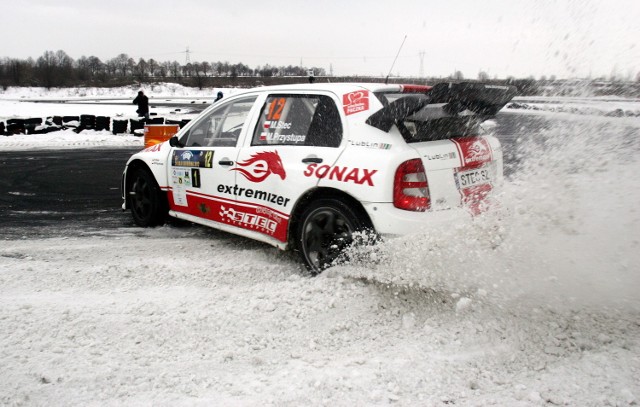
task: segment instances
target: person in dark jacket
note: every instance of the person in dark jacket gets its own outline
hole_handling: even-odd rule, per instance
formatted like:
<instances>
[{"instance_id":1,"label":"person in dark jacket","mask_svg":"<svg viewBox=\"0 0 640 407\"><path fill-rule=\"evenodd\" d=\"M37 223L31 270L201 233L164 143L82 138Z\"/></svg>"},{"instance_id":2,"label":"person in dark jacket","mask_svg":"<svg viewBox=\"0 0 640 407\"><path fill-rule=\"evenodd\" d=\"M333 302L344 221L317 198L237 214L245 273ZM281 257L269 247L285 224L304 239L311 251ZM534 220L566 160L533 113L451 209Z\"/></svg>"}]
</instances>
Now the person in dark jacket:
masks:
<instances>
[{"instance_id":1,"label":"person in dark jacket","mask_svg":"<svg viewBox=\"0 0 640 407\"><path fill-rule=\"evenodd\" d=\"M222 99L223 98L223 94L220 90L217 94L217 96L215 100L214 99L214 103Z\"/></svg>"},{"instance_id":2,"label":"person in dark jacket","mask_svg":"<svg viewBox=\"0 0 640 407\"><path fill-rule=\"evenodd\" d=\"M148 121L149 117L149 107L148 96L144 95L143 91L139 91L137 97L133 100L133 104L137 104L138 106L137 112L139 116L144 116Z\"/></svg>"}]
</instances>

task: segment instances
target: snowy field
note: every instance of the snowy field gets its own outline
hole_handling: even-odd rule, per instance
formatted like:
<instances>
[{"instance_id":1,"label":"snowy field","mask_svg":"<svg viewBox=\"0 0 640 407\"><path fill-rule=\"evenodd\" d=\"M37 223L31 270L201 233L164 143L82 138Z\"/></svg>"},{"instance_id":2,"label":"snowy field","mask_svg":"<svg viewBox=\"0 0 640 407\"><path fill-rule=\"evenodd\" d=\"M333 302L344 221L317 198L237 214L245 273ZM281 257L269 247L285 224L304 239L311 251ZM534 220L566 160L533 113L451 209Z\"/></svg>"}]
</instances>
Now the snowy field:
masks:
<instances>
[{"instance_id":1,"label":"snowy field","mask_svg":"<svg viewBox=\"0 0 640 407\"><path fill-rule=\"evenodd\" d=\"M640 172L640 118L514 110L508 115L548 114L550 125L531 137L517 138L518 170L507 179L500 197L504 213L431 229L415 236L386 241L374 250L353 249L353 262L332 268L314 279L303 275L296 259L271 247L220 232L178 224L152 229L122 228L33 239L1 240L0 256L0 405L211 405L336 406L389 405L414 406L630 406L640 404L640 198L637 177ZM94 104L16 102L25 99L122 97L89 89L87 96L50 94L42 90L10 90L0 94L0 118L51 116L56 108L81 108L88 114L132 114L135 106ZM0 156L17 149L143 146L140 138L87 131L30 136L0 137ZM638 109L639 101L586 101L601 111ZM163 90L145 92L154 97L207 97L215 91ZM138 89L127 89L132 99Z\"/></svg>"}]
</instances>

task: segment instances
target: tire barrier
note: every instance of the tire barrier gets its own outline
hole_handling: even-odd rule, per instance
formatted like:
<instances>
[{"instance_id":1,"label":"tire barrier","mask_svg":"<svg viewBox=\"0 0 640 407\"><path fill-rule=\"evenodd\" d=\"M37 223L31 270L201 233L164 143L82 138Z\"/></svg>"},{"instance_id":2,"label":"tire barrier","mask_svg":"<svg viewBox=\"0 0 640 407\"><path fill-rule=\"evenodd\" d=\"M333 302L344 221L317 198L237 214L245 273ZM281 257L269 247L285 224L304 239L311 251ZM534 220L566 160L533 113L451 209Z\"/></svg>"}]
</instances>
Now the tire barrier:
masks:
<instances>
[{"instance_id":1,"label":"tire barrier","mask_svg":"<svg viewBox=\"0 0 640 407\"><path fill-rule=\"evenodd\" d=\"M155 124L153 125L161 124L165 124L165 119L162 117L155 117L147 120L145 120L145 124Z\"/></svg>"},{"instance_id":2,"label":"tire barrier","mask_svg":"<svg viewBox=\"0 0 640 407\"><path fill-rule=\"evenodd\" d=\"M8 119L7 122L7 129L6 131L8 135L22 134L26 134L24 119Z\"/></svg>"},{"instance_id":3,"label":"tire barrier","mask_svg":"<svg viewBox=\"0 0 640 407\"><path fill-rule=\"evenodd\" d=\"M112 123L113 133L114 134L122 134L127 132L128 125L128 121L126 120L116 120L114 119Z\"/></svg>"},{"instance_id":4,"label":"tire barrier","mask_svg":"<svg viewBox=\"0 0 640 407\"><path fill-rule=\"evenodd\" d=\"M27 134L39 134L39 130L42 130L40 129L36 130L36 128L42 126L42 122L43 122L41 118L27 118L29 119L24 119L24 124L25 130Z\"/></svg>"},{"instance_id":5,"label":"tire barrier","mask_svg":"<svg viewBox=\"0 0 640 407\"><path fill-rule=\"evenodd\" d=\"M81 115L79 116L51 116L46 118L43 123L43 118L11 119L7 119L6 122L0 122L0 135L10 136L17 134L43 134L66 129L72 129L77 133L87 129L98 131L110 131L114 134L130 133L135 135L142 136L145 124L158 125L168 124L177 125L182 129L191 119L176 120L174 119L166 119L163 117L155 117L147 120L143 118L139 119L112 119L107 116Z\"/></svg>"},{"instance_id":6,"label":"tire barrier","mask_svg":"<svg viewBox=\"0 0 640 407\"><path fill-rule=\"evenodd\" d=\"M84 128L85 129L94 129L96 124L96 116L94 115L81 115L80 118L80 126Z\"/></svg>"},{"instance_id":7,"label":"tire barrier","mask_svg":"<svg viewBox=\"0 0 640 407\"><path fill-rule=\"evenodd\" d=\"M129 120L130 128L130 133L134 134L135 136L137 130L143 130L144 126L144 119L140 120L132 119ZM141 131L139 135L142 136L143 134L142 135L143 132Z\"/></svg>"},{"instance_id":8,"label":"tire barrier","mask_svg":"<svg viewBox=\"0 0 640 407\"><path fill-rule=\"evenodd\" d=\"M174 124L181 125L181 120L166 119L165 122L165 124Z\"/></svg>"},{"instance_id":9,"label":"tire barrier","mask_svg":"<svg viewBox=\"0 0 640 407\"><path fill-rule=\"evenodd\" d=\"M63 125L68 125L73 123L71 122L79 122L80 120L80 116L63 116L62 119Z\"/></svg>"},{"instance_id":10,"label":"tire barrier","mask_svg":"<svg viewBox=\"0 0 640 407\"><path fill-rule=\"evenodd\" d=\"M95 121L95 130L98 131L106 130L109 131L110 129L110 121L111 121L110 117L104 116L96 116Z\"/></svg>"}]
</instances>

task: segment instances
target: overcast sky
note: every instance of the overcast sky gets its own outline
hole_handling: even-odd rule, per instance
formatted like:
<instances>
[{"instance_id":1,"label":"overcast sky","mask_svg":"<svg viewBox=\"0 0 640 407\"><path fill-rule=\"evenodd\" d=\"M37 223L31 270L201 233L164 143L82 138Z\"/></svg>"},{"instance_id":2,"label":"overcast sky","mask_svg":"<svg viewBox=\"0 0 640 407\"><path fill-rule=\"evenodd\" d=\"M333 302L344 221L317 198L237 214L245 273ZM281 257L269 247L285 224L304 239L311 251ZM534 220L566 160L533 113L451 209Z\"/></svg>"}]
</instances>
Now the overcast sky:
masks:
<instances>
[{"instance_id":1,"label":"overcast sky","mask_svg":"<svg viewBox=\"0 0 640 407\"><path fill-rule=\"evenodd\" d=\"M447 76L459 69L467 78L476 78L481 70L499 78L536 76L580 77L605 75L634 76L640 71L640 0L405 0L322 1L290 0L134 0L0 0L3 21L0 25L0 57L37 58L47 51L63 50L73 58L95 55L104 61L124 53L135 59L176 60L184 64L188 46L191 61L214 61L242 62L254 69L257 65L297 65L322 67L336 75L348 74L387 75L406 35L392 74L408 75Z\"/></svg>"}]
</instances>

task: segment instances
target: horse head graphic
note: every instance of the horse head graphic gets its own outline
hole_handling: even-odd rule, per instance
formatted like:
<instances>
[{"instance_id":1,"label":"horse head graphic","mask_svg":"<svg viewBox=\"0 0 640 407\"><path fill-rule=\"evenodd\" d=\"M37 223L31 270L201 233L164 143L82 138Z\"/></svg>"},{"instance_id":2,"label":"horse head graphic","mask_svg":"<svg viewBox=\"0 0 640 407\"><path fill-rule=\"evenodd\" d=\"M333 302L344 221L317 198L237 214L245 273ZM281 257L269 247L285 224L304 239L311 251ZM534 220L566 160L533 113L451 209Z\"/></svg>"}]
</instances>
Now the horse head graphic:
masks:
<instances>
[{"instance_id":1,"label":"horse head graphic","mask_svg":"<svg viewBox=\"0 0 640 407\"><path fill-rule=\"evenodd\" d=\"M271 173L279 176L283 180L287 177L280 157L277 151L267 151L254 154L247 160L237 163L238 167L231 169L239 172L250 181L257 183L264 181Z\"/></svg>"}]
</instances>

